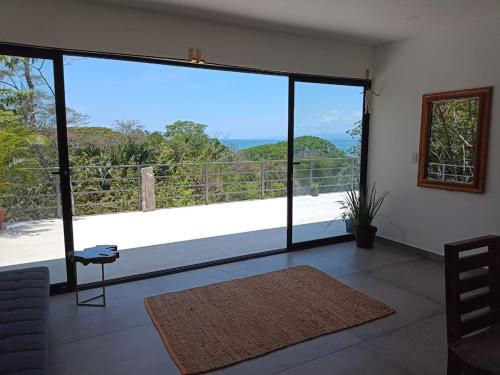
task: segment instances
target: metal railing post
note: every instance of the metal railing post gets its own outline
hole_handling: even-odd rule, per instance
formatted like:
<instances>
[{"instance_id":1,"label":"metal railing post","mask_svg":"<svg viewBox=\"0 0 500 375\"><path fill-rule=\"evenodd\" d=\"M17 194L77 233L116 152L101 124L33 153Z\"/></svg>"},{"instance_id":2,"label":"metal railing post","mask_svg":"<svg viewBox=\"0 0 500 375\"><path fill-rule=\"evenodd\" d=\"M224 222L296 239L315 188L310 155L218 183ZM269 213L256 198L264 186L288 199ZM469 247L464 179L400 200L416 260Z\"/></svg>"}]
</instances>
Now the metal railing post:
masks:
<instances>
[{"instance_id":1,"label":"metal railing post","mask_svg":"<svg viewBox=\"0 0 500 375\"><path fill-rule=\"evenodd\" d=\"M350 173L351 177L350 179L351 191L355 190L354 189L354 158L350 158L350 167L351 171Z\"/></svg>"},{"instance_id":2,"label":"metal railing post","mask_svg":"<svg viewBox=\"0 0 500 375\"><path fill-rule=\"evenodd\" d=\"M443 182L445 179L446 168L446 164L443 164L442 167L442 176L441 178Z\"/></svg>"},{"instance_id":3,"label":"metal railing post","mask_svg":"<svg viewBox=\"0 0 500 375\"><path fill-rule=\"evenodd\" d=\"M265 167L264 160L261 160L260 178L261 182L261 199L264 199L265 197Z\"/></svg>"},{"instance_id":4,"label":"metal railing post","mask_svg":"<svg viewBox=\"0 0 500 375\"><path fill-rule=\"evenodd\" d=\"M205 204L209 205L208 204L209 202L209 182L208 169L208 165L207 163L203 163L204 184L205 190Z\"/></svg>"},{"instance_id":5,"label":"metal railing post","mask_svg":"<svg viewBox=\"0 0 500 375\"><path fill-rule=\"evenodd\" d=\"M136 177L137 183L137 203L138 211L142 211L142 191L141 172L141 165L139 164L137 164L136 169L137 179Z\"/></svg>"},{"instance_id":6,"label":"metal railing post","mask_svg":"<svg viewBox=\"0 0 500 375\"><path fill-rule=\"evenodd\" d=\"M309 185L311 191L313 187L313 160L310 160L309 165Z\"/></svg>"}]
</instances>

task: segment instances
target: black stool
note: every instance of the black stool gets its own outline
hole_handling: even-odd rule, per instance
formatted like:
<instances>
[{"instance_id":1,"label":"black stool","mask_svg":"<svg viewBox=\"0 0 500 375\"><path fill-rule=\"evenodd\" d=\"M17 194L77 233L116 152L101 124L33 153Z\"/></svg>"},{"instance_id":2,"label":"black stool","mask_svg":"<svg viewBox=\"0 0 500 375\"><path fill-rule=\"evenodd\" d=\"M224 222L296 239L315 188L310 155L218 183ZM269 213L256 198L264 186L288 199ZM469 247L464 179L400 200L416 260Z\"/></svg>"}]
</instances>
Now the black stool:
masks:
<instances>
[{"instance_id":1,"label":"black stool","mask_svg":"<svg viewBox=\"0 0 500 375\"><path fill-rule=\"evenodd\" d=\"M76 304L79 306L93 306L104 307L106 304L105 287L104 264L115 262L118 257L119 259L119 253L116 245L98 245L91 248L87 248L82 251L75 251L71 254L70 259L74 264L76 283L75 289L76 293ZM102 274L101 283L102 293L96 296L80 301L79 298L79 290L77 274L77 268L76 261L86 266L89 264L101 264L101 276ZM94 303L89 302L102 297L103 301L102 304Z\"/></svg>"}]
</instances>

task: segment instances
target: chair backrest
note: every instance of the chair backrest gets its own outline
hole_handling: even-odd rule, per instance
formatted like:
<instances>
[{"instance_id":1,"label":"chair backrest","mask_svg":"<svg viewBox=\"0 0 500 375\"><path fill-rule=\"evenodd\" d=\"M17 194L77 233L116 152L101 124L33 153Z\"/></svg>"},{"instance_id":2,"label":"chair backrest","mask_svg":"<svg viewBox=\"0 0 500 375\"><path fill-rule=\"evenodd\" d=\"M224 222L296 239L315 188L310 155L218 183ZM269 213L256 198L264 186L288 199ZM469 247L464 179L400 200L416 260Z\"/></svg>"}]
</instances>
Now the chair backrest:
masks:
<instances>
[{"instance_id":1,"label":"chair backrest","mask_svg":"<svg viewBox=\"0 0 500 375\"><path fill-rule=\"evenodd\" d=\"M464 336L491 326L500 322L500 236L484 236L445 245L445 270L446 292L447 335L449 344L455 343Z\"/></svg>"}]
</instances>

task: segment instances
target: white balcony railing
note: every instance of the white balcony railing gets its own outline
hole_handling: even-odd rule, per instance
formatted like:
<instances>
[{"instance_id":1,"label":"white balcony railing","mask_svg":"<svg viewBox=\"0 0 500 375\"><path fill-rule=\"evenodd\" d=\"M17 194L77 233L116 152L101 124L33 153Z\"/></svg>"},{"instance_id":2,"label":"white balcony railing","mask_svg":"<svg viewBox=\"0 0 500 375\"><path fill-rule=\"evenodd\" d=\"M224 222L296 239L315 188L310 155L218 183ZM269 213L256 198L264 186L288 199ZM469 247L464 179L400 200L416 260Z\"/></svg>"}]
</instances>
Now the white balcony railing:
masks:
<instances>
[{"instance_id":1,"label":"white balcony railing","mask_svg":"<svg viewBox=\"0 0 500 375\"><path fill-rule=\"evenodd\" d=\"M473 178L474 167L472 166L455 164L435 163L428 163L428 169L427 174L429 178L436 180L446 181L463 182L471 182Z\"/></svg>"}]
</instances>

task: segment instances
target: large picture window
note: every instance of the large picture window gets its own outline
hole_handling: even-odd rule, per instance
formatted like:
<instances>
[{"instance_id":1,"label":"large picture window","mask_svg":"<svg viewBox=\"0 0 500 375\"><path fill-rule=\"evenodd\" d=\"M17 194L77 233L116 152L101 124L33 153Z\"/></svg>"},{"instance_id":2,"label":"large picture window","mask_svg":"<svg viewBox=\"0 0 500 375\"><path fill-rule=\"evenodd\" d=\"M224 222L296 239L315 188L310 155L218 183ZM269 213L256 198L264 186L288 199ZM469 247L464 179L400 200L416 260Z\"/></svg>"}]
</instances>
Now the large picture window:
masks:
<instances>
[{"instance_id":1,"label":"large picture window","mask_svg":"<svg viewBox=\"0 0 500 375\"><path fill-rule=\"evenodd\" d=\"M89 267L77 272L70 260L72 251L103 244L117 244L121 257L107 267L107 278L114 282L152 276L321 244L353 239L343 221L338 201L347 189L362 189L366 174L366 139L364 131L368 117L362 113L364 93L369 81L340 79L176 62L139 57L121 56L18 46L0 45L0 270L40 265L50 267L52 285L56 290L71 289L78 273L78 283L90 285L100 279L100 269Z\"/></svg>"}]
</instances>

